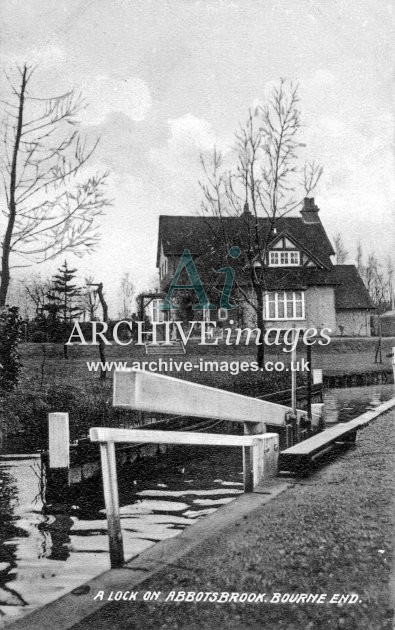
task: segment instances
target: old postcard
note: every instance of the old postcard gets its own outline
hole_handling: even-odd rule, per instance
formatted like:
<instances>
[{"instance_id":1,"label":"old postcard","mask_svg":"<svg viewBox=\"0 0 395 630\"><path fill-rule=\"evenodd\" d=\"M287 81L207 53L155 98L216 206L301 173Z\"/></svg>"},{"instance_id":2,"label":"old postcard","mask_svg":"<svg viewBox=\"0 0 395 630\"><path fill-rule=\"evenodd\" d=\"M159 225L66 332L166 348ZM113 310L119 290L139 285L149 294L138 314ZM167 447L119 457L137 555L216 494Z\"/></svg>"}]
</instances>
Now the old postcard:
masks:
<instances>
[{"instance_id":1,"label":"old postcard","mask_svg":"<svg viewBox=\"0 0 395 630\"><path fill-rule=\"evenodd\" d=\"M274 0L3 0L0 7L1 131L0 414L0 627L18 630L180 629L391 630L394 610L393 521L395 354L393 163L393 7L382 0L304 0L289 2Z\"/></svg>"}]
</instances>

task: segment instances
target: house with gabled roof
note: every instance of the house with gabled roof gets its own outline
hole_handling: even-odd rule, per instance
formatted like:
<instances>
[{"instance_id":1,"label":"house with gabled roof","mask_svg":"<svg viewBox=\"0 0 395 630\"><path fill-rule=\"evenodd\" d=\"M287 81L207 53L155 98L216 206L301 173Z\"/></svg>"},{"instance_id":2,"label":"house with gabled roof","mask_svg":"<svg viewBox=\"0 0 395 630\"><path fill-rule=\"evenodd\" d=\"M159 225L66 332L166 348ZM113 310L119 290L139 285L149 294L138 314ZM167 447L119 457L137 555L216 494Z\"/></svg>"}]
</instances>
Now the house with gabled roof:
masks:
<instances>
[{"instance_id":1,"label":"house with gabled roof","mask_svg":"<svg viewBox=\"0 0 395 630\"><path fill-rule=\"evenodd\" d=\"M157 266L159 273L159 289L162 294L166 293L185 249L190 252L211 304L219 305L224 278L222 269L231 266L235 273L235 284L232 299L238 306L227 315L239 324L251 327L256 327L256 305L251 278L251 266L258 272L263 262L253 251L258 239L264 244L265 260L262 272L263 312L266 327L287 328L294 326L305 328L330 328L333 334L370 336L370 316L374 308L367 290L354 265L337 265L332 262L335 253L319 216L319 210L312 198L306 198L299 216L287 216L278 218L273 224L268 217L253 217L246 204L242 215L229 217L199 216L160 216L157 253ZM204 312L191 310L196 296L191 294L187 319L221 319L223 313L215 311ZM241 254L235 259L229 254L235 246ZM188 284L188 275L184 269L185 284Z\"/></svg>"}]
</instances>

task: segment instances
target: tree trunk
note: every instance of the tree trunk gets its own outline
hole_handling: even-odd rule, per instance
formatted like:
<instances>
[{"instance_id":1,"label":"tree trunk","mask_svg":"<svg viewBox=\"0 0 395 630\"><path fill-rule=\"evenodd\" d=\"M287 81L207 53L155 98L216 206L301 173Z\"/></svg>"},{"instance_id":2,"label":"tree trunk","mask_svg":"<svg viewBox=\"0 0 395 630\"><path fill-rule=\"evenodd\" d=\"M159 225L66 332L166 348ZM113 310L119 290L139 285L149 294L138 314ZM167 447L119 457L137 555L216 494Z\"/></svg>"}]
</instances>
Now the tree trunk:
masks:
<instances>
[{"instance_id":1,"label":"tree trunk","mask_svg":"<svg viewBox=\"0 0 395 630\"><path fill-rule=\"evenodd\" d=\"M17 165L19 149L22 133L24 104L26 84L27 82L27 68L25 65L22 75L21 90L19 96L19 103L17 123L15 134L15 139L12 158L10 177L9 199L8 206L9 211L7 228L5 234L3 242L0 293L0 307L5 306L10 280L10 272L9 261L11 250L11 241L15 223L16 215L16 198L15 200L17 181Z\"/></svg>"},{"instance_id":2,"label":"tree trunk","mask_svg":"<svg viewBox=\"0 0 395 630\"><path fill-rule=\"evenodd\" d=\"M255 289L257 304L257 327L260 332L260 345L257 346L257 362L260 369L264 366L264 355L265 357L264 348L264 337L266 332L263 314L263 295L262 288L258 286Z\"/></svg>"},{"instance_id":3,"label":"tree trunk","mask_svg":"<svg viewBox=\"0 0 395 630\"><path fill-rule=\"evenodd\" d=\"M100 302L102 307L103 313L103 321L108 323L108 306L104 298L103 291L103 284L99 282L97 291ZM105 344L100 337L99 345L99 349L100 361L104 364L106 360L105 353ZM106 379L106 370L102 367L100 374L100 379Z\"/></svg>"},{"instance_id":4,"label":"tree trunk","mask_svg":"<svg viewBox=\"0 0 395 630\"><path fill-rule=\"evenodd\" d=\"M66 328L68 323L67 312L67 297L66 288L65 286L64 299L64 315L63 313L64 319L64 326L66 330ZM63 351L64 359L68 361L68 347L65 342L63 347Z\"/></svg>"}]
</instances>

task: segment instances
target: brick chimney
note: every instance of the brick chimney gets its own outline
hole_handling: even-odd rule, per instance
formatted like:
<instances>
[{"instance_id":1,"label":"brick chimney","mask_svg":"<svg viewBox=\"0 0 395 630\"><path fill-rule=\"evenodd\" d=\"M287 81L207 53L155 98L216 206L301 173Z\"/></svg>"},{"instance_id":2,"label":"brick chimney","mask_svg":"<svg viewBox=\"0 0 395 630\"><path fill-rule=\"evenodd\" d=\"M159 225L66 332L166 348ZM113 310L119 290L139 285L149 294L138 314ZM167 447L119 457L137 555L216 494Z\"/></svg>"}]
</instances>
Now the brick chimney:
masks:
<instances>
[{"instance_id":1,"label":"brick chimney","mask_svg":"<svg viewBox=\"0 0 395 630\"><path fill-rule=\"evenodd\" d=\"M315 205L314 198L304 198L303 207L301 211L302 218L304 223L312 224L321 222L318 216L319 208Z\"/></svg>"}]
</instances>

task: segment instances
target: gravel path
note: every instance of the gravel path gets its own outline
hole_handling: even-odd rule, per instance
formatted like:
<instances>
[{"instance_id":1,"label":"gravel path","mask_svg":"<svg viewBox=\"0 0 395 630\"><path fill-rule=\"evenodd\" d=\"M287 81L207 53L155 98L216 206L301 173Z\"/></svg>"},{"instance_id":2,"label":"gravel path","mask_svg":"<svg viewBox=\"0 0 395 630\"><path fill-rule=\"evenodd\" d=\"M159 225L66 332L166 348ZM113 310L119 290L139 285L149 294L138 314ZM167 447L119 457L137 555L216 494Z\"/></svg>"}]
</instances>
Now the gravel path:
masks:
<instances>
[{"instance_id":1,"label":"gravel path","mask_svg":"<svg viewBox=\"0 0 395 630\"><path fill-rule=\"evenodd\" d=\"M230 630L258 629L267 630L391 630L393 614L393 601L390 591L393 520L392 509L395 456L395 412L391 411L377 419L358 436L356 448L349 451L305 480L296 481L294 486L261 509L252 513L245 519L226 529L171 567L140 586L139 591L196 591L267 593L267 603L218 603L130 602L109 604L77 626L73 630L135 629ZM293 604L269 603L273 593L327 593L327 601L322 604ZM358 603L352 604L328 603L334 593L358 593Z\"/></svg>"}]
</instances>

